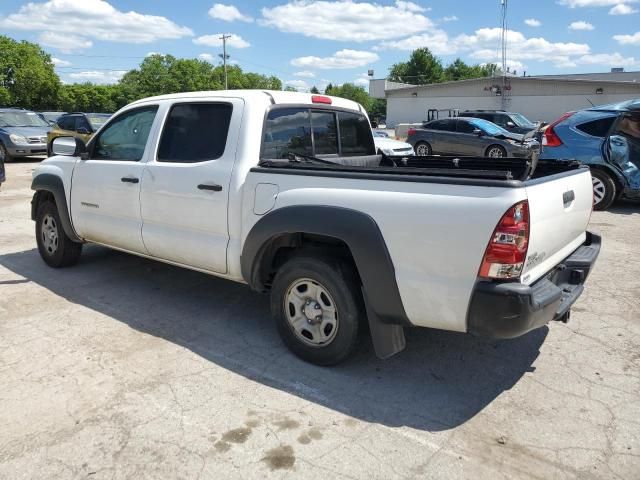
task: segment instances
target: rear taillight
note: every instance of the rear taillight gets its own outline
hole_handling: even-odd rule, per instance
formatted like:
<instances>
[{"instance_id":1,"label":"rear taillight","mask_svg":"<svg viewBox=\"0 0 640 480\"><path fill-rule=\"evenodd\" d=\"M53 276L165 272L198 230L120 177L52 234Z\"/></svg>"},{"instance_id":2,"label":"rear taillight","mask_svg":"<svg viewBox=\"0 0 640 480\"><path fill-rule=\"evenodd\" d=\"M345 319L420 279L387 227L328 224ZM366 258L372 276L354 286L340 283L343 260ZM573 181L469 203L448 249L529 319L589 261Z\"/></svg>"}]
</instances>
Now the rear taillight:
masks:
<instances>
[{"instance_id":1,"label":"rear taillight","mask_svg":"<svg viewBox=\"0 0 640 480\"><path fill-rule=\"evenodd\" d=\"M332 104L332 101L330 97L317 95L313 95L312 98L312 103L325 104Z\"/></svg>"},{"instance_id":2,"label":"rear taillight","mask_svg":"<svg viewBox=\"0 0 640 480\"><path fill-rule=\"evenodd\" d=\"M407 135L410 136L415 134L416 133L416 129L412 128L409 128L407 132Z\"/></svg>"},{"instance_id":3,"label":"rear taillight","mask_svg":"<svg viewBox=\"0 0 640 480\"><path fill-rule=\"evenodd\" d=\"M504 214L494 231L486 250L479 272L479 277L490 279L511 279L518 278L522 272L527 253L530 229L529 220L529 210L528 201L525 200L514 205Z\"/></svg>"},{"instance_id":4,"label":"rear taillight","mask_svg":"<svg viewBox=\"0 0 640 480\"><path fill-rule=\"evenodd\" d=\"M560 138L555 132L554 127L574 114L576 112L567 112L555 121L550 124L545 130L542 139L542 146L556 147L561 146L563 143Z\"/></svg>"}]
</instances>

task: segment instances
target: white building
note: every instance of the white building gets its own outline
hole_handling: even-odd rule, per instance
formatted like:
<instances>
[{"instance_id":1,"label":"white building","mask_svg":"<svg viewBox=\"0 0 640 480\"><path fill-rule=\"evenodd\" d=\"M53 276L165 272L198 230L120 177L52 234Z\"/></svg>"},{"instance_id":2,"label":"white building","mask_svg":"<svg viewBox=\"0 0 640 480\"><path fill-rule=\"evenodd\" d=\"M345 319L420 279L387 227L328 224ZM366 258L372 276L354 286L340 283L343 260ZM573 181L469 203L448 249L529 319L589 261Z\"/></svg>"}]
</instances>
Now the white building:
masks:
<instances>
[{"instance_id":1,"label":"white building","mask_svg":"<svg viewBox=\"0 0 640 480\"><path fill-rule=\"evenodd\" d=\"M505 86L502 77L494 77L417 86L374 79L370 81L370 95L375 98L387 98L387 124L390 128L400 123L414 123L426 120L428 109L447 110L490 109L520 112L533 121L541 120L551 122L566 112L640 97L640 72L615 72L596 74L555 75L532 77L507 77Z\"/></svg>"}]
</instances>

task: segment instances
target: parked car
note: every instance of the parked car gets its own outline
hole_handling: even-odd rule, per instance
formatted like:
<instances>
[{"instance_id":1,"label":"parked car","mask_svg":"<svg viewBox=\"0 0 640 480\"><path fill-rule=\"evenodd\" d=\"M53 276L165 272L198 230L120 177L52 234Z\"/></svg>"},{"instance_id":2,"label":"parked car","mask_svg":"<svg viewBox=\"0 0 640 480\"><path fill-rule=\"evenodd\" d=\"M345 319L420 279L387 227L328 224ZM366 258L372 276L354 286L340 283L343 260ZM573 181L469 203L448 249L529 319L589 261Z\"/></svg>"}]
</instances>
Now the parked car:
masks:
<instances>
[{"instance_id":1,"label":"parked car","mask_svg":"<svg viewBox=\"0 0 640 480\"><path fill-rule=\"evenodd\" d=\"M374 142L377 153L384 154L390 156L396 156L415 155L414 150L411 144L390 138L385 132L374 132Z\"/></svg>"},{"instance_id":2,"label":"parked car","mask_svg":"<svg viewBox=\"0 0 640 480\"><path fill-rule=\"evenodd\" d=\"M46 144L47 134L50 128L47 122L43 120L34 112L16 108L0 108L0 159L6 163L15 158L36 155L41 155L46 153Z\"/></svg>"},{"instance_id":3,"label":"parked car","mask_svg":"<svg viewBox=\"0 0 640 480\"><path fill-rule=\"evenodd\" d=\"M640 198L640 155L637 144L639 140L638 127L640 120L640 99L589 108L575 112L568 112L549 125L544 132L542 141L543 147L541 158L550 159L576 159L591 167L595 210L606 210L618 198Z\"/></svg>"},{"instance_id":4,"label":"parked car","mask_svg":"<svg viewBox=\"0 0 640 480\"><path fill-rule=\"evenodd\" d=\"M75 136L82 139L86 143L91 137L111 116L111 114L99 113L86 113L74 112L61 115L56 121L54 128L48 133L48 148L47 152L50 156L50 145L54 138L61 136Z\"/></svg>"},{"instance_id":5,"label":"parked car","mask_svg":"<svg viewBox=\"0 0 640 480\"><path fill-rule=\"evenodd\" d=\"M468 117L457 117L430 121L423 124L422 128L409 128L407 142L413 146L417 155L426 156L434 154L443 155L468 155L492 157L511 157L530 158L535 154L539 154L540 146L538 141L525 135L512 133L486 120Z\"/></svg>"},{"instance_id":6,"label":"parked car","mask_svg":"<svg viewBox=\"0 0 640 480\"><path fill-rule=\"evenodd\" d=\"M139 100L118 111L86 145L79 137L57 137L52 144L55 155L34 169L32 210L39 254L50 267L66 267L78 262L84 243L95 243L246 284L257 292L270 292L272 315L285 344L304 360L323 365L339 363L355 350L363 324L368 321L376 354L385 358L405 348L404 326L421 326L503 338L519 336L552 320L566 320L599 253L600 238L585 231L592 209L590 170L574 162L549 162L533 176L512 177L515 170L529 172L530 163L523 159L492 163L492 170L473 167L486 159L456 159L438 169L414 167L381 168L369 122L360 105L347 99L296 92L239 90L174 94ZM353 158L368 166L354 167Z\"/></svg>"},{"instance_id":7,"label":"parked car","mask_svg":"<svg viewBox=\"0 0 640 480\"><path fill-rule=\"evenodd\" d=\"M67 113L68 112L56 111L48 111L44 112L37 112L40 117L44 120L48 122L51 126L53 126L58 118L62 115Z\"/></svg>"},{"instance_id":8,"label":"parked car","mask_svg":"<svg viewBox=\"0 0 640 480\"><path fill-rule=\"evenodd\" d=\"M508 112L500 110L466 110L459 115L466 117L473 117L483 119L493 123L513 133L526 134L536 129L538 125L528 119L522 114L514 112Z\"/></svg>"}]
</instances>

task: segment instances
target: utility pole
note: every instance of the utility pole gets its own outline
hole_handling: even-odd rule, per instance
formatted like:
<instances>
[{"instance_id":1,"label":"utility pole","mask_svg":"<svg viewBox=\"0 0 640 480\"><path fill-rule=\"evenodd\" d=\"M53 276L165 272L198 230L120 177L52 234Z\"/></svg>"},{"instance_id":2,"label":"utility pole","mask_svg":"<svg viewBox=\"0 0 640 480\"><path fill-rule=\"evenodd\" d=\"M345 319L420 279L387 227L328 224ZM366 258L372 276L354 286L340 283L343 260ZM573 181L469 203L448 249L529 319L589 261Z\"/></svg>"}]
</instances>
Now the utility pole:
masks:
<instances>
[{"instance_id":1,"label":"utility pole","mask_svg":"<svg viewBox=\"0 0 640 480\"><path fill-rule=\"evenodd\" d=\"M501 107L503 111L507 108L507 100L506 96L507 90L507 49L508 31L507 14L508 0L501 0L501 46L502 74Z\"/></svg>"},{"instance_id":2,"label":"utility pole","mask_svg":"<svg viewBox=\"0 0 640 480\"><path fill-rule=\"evenodd\" d=\"M223 44L223 54L221 55L223 59L224 70L225 84L225 90L228 90L228 86L227 65L227 58L229 57L226 52L226 40L232 36L223 34L220 38L222 40Z\"/></svg>"}]
</instances>

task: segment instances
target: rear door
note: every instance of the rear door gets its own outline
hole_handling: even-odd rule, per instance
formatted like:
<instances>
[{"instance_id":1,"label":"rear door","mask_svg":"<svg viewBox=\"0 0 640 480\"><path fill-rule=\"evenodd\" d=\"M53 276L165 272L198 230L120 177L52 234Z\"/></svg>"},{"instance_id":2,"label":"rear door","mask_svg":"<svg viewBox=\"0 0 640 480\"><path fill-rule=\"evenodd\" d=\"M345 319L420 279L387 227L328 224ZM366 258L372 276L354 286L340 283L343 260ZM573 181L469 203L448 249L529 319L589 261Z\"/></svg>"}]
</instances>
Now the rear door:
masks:
<instances>
[{"instance_id":1,"label":"rear door","mask_svg":"<svg viewBox=\"0 0 640 480\"><path fill-rule=\"evenodd\" d=\"M440 154L445 154L454 153L456 142L456 125L455 120L448 119L432 121L425 129L431 130L429 142L431 144L433 153Z\"/></svg>"},{"instance_id":2,"label":"rear door","mask_svg":"<svg viewBox=\"0 0 640 480\"><path fill-rule=\"evenodd\" d=\"M521 279L523 283L532 283L557 265L581 244L585 239L585 231L591 215L593 197L591 175L588 169L580 169L575 171L532 180L525 183L529 205L530 219L530 235L527 256Z\"/></svg>"},{"instance_id":3,"label":"rear door","mask_svg":"<svg viewBox=\"0 0 640 480\"><path fill-rule=\"evenodd\" d=\"M227 273L226 251L229 239L227 214L230 183L234 164L244 105L243 99L225 98L195 102L175 102L167 107L157 150L146 166L141 190L142 234L145 245L150 255L184 265L217 273Z\"/></svg>"}]
</instances>

